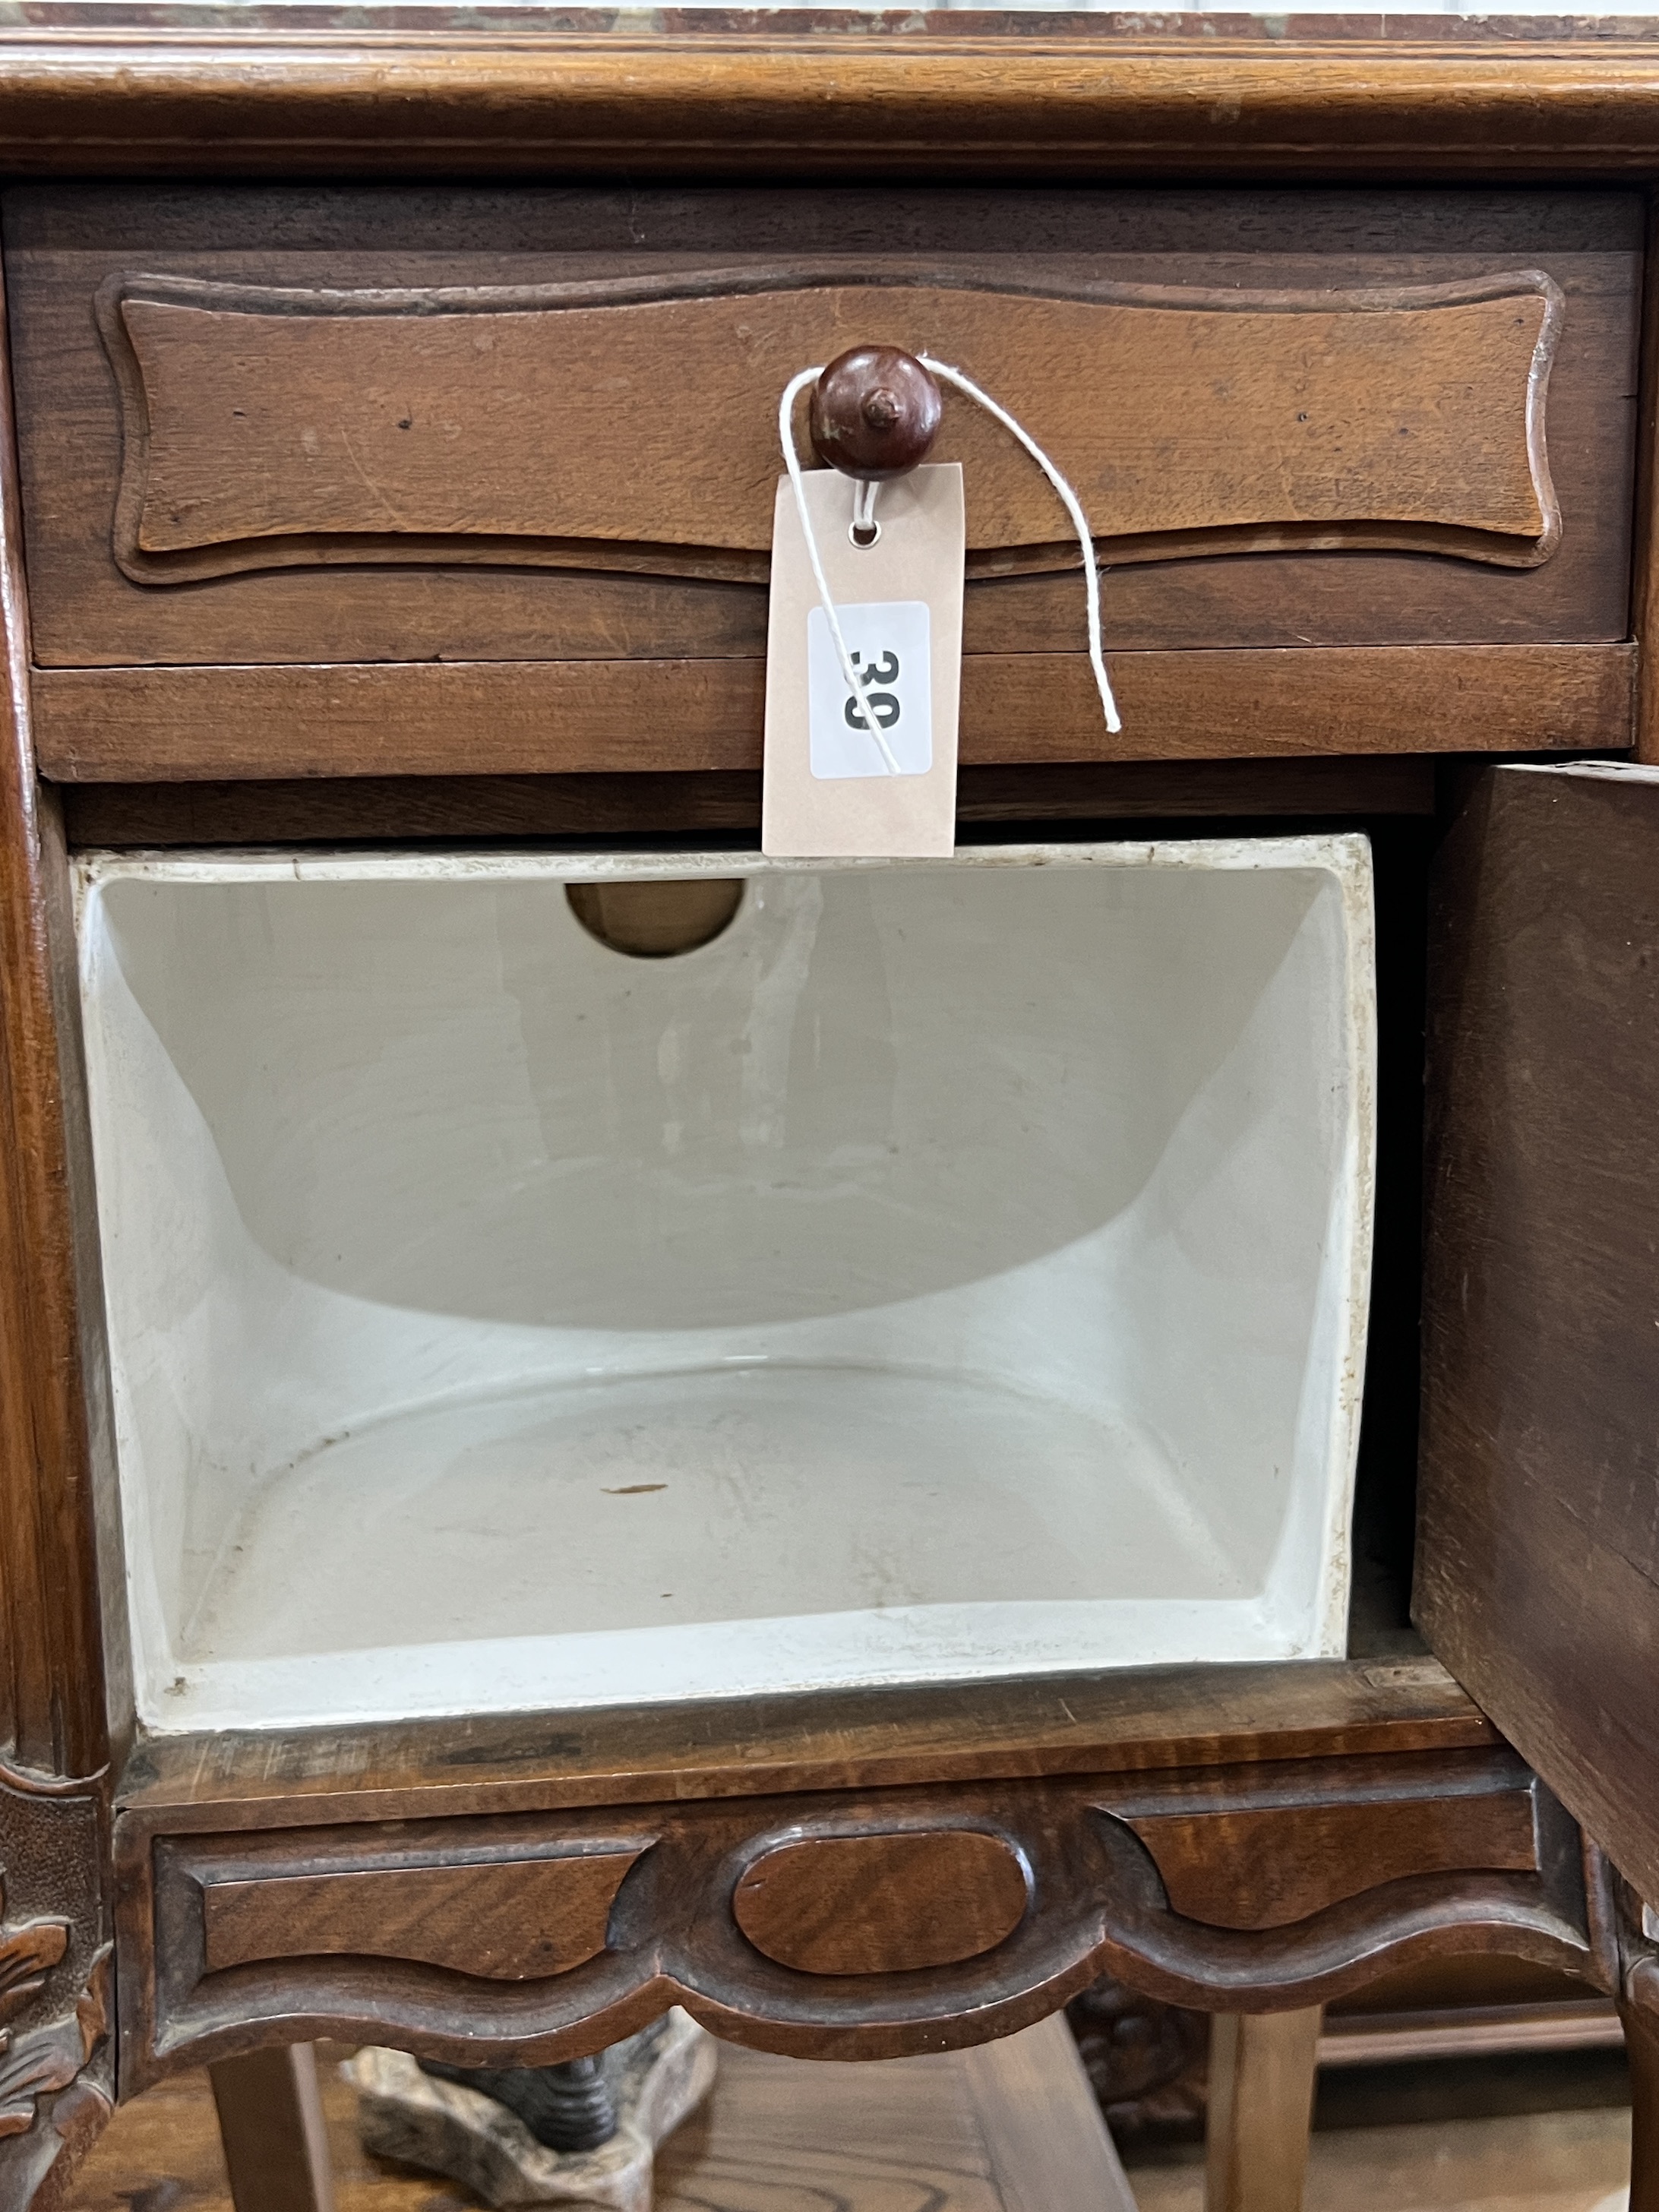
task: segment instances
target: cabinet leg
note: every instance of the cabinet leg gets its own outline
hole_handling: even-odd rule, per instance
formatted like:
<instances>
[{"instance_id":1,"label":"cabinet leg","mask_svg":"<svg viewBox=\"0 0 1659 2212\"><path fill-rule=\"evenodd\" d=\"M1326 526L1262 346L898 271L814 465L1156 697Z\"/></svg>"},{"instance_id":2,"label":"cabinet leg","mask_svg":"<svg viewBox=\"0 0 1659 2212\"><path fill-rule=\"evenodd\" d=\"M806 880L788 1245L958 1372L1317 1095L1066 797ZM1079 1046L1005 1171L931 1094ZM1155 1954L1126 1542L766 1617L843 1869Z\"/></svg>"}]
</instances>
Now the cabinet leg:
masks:
<instances>
[{"instance_id":1,"label":"cabinet leg","mask_svg":"<svg viewBox=\"0 0 1659 2212\"><path fill-rule=\"evenodd\" d=\"M269 2048L215 2064L210 2070L233 2201L237 2212L333 2212L333 2191L314 2051L310 2044Z\"/></svg>"},{"instance_id":2,"label":"cabinet leg","mask_svg":"<svg viewBox=\"0 0 1659 2212\"><path fill-rule=\"evenodd\" d=\"M1212 2024L1206 2144L1206 2212L1300 2212L1308 2156L1321 2008L1261 2014L1218 2014Z\"/></svg>"},{"instance_id":3,"label":"cabinet leg","mask_svg":"<svg viewBox=\"0 0 1659 2212\"><path fill-rule=\"evenodd\" d=\"M1621 2007L1631 2081L1632 2113L1630 2212L1659 2212L1659 2024L1651 2014L1631 2007Z\"/></svg>"}]
</instances>

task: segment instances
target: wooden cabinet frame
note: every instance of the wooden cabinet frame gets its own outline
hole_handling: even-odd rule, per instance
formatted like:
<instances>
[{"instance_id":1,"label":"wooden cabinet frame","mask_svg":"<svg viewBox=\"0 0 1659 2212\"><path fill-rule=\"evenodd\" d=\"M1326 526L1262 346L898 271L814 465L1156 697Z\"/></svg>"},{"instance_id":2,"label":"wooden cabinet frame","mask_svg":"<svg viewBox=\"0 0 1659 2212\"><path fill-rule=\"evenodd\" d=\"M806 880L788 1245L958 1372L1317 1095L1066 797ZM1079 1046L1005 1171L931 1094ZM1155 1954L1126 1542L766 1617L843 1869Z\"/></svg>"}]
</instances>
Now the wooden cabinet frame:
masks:
<instances>
[{"instance_id":1,"label":"wooden cabinet frame","mask_svg":"<svg viewBox=\"0 0 1659 2212\"><path fill-rule=\"evenodd\" d=\"M1649 1885L1652 1830L1555 1746L1579 1717L1504 1688L1501 1636L1443 1646L1539 1770L1534 1774L1437 1664L1376 1659L764 1702L758 1707L135 1743L121 1656L120 1562L66 913L65 829L77 842L532 834L750 824L753 767L719 750L731 699L715 699L694 775L592 747L562 780L506 760L501 777L446 777L441 752L399 760L400 776L312 782L306 757L247 781L202 759L157 760L145 781L96 757L103 672L33 668L13 429L0 422L0 618L5 650L0 781L0 2208L54 2203L112 2102L172 2068L325 2030L395 2035L447 2058L568 2056L682 1998L723 2033L776 2050L872 2056L979 2039L1036 2018L1106 1967L1154 1995L1233 2010L1303 2009L1394 1961L1482 1948L1563 1966L1625 2002L1638 2063L1638 2212L1659 2206L1659 1969L1637 1899L1545 1785ZM665 32L473 33L459 12L422 33L299 27L275 4L224 30L177 27L155 6L92 24L52 0L0 40L0 149L15 176L373 178L412 186L453 174L887 179L1611 181L1645 188L1659 177L1659 25L1310 21L1282 37L1246 19L1032 18L902 31L846 18L672 17ZM988 750L963 783L970 814L1233 816L1409 810L1426 805L1431 764L1317 741L1330 714L1356 730L1376 675L1362 648L1258 653L1249 679L1305 704L1277 760L1006 763ZM1422 659L1427 754L1460 753L1460 699L1484 701L1488 750L1534 750L1540 700L1572 669L1571 710L1540 741L1659 754L1651 673L1655 343L1648 337L1631 633L1595 647L1466 647L1435 720L1438 662ZM183 671L212 694L204 714L301 724L319 672ZM573 1978L518 1970L524 1863L581 1868L544 1930ZM450 1940L430 1882L359 1910L365 1868L426 1875L447 1863L482 1869L471 1925ZM465 671L392 670L365 711L442 726ZM1218 671L1202 653L1171 675L1200 704ZM764 1910L744 1887L762 1862L781 1874ZM1455 1494L1455 1443L1436 1463L1437 1498ZM878 1906L888 1889L905 1906L906 1951ZM618 732L650 702L611 701ZM789 1865L816 1902L788 1905ZM1449 1602L1432 1576L1431 1637Z\"/></svg>"}]
</instances>

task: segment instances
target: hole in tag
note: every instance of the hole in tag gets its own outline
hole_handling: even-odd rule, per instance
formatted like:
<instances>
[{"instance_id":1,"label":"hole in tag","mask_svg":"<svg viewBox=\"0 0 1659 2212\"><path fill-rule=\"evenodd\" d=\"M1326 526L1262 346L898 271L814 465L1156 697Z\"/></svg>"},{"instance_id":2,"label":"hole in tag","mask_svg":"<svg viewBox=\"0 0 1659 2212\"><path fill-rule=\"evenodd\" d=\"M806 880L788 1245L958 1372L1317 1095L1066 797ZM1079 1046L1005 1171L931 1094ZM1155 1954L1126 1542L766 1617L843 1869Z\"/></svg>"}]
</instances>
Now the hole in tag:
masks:
<instances>
[{"instance_id":1,"label":"hole in tag","mask_svg":"<svg viewBox=\"0 0 1659 2212\"><path fill-rule=\"evenodd\" d=\"M851 543L860 550L866 550L877 544L881 537L881 524L873 519L866 521L855 519L849 526L848 535Z\"/></svg>"},{"instance_id":2,"label":"hole in tag","mask_svg":"<svg viewBox=\"0 0 1659 2212\"><path fill-rule=\"evenodd\" d=\"M607 947L633 958L665 958L689 952L713 941L729 927L743 902L744 878L705 878L567 884L566 898L577 921L588 934Z\"/></svg>"}]
</instances>

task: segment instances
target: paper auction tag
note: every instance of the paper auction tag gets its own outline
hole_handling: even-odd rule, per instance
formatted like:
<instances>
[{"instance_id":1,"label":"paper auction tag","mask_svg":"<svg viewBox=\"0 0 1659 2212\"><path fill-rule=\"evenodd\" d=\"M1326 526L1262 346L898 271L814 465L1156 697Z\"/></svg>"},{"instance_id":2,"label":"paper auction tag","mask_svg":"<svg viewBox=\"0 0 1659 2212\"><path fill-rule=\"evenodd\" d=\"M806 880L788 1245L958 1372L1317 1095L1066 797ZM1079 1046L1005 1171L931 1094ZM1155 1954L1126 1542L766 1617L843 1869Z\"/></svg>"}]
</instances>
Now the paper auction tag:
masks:
<instances>
[{"instance_id":1,"label":"paper auction tag","mask_svg":"<svg viewBox=\"0 0 1659 2212\"><path fill-rule=\"evenodd\" d=\"M850 696L811 569L792 486L787 477L779 483L775 512L767 675L762 850L787 857L937 857L954 849L965 523L960 465L927 465L882 487L877 501L878 542L860 547L850 538L855 484L836 470L811 471L804 479L811 526L860 690L857 702Z\"/></svg>"}]
</instances>

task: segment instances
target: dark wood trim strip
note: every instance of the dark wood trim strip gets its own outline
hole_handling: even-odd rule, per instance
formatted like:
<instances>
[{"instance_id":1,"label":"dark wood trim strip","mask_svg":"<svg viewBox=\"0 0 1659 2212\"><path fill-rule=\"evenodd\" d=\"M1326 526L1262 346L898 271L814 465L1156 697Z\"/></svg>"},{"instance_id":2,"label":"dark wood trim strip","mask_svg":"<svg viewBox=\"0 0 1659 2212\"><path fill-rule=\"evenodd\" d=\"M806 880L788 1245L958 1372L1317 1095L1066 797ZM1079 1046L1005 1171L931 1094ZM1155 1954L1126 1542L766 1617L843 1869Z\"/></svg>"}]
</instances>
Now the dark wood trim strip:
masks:
<instances>
[{"instance_id":1,"label":"dark wood trim strip","mask_svg":"<svg viewBox=\"0 0 1659 2212\"><path fill-rule=\"evenodd\" d=\"M42 772L60 781L166 781L340 775L441 775L456 769L505 775L753 770L760 763L765 665L762 659L702 659L37 670L33 689ZM964 765L1622 748L1632 743L1635 649L1607 644L1238 649L1117 653L1111 663L1124 728L1115 738L1105 732L1087 659L1081 653L969 655L963 664L962 745Z\"/></svg>"},{"instance_id":2,"label":"dark wood trim strip","mask_svg":"<svg viewBox=\"0 0 1659 2212\"><path fill-rule=\"evenodd\" d=\"M78 850L481 839L570 839L759 832L760 776L742 772L520 777L377 778L166 784L67 784L59 787L70 846ZM1437 765L1430 757L1413 755L1209 763L1132 763L963 769L957 787L961 824L1279 817L1334 819L1433 813Z\"/></svg>"},{"instance_id":3,"label":"dark wood trim strip","mask_svg":"<svg viewBox=\"0 0 1659 2212\"><path fill-rule=\"evenodd\" d=\"M1643 22L1425 25L1377 16L1261 22L1206 15L1203 39L1169 18L1004 19L1006 28L816 15L674 16L647 35L567 15L562 32L521 28L489 39L459 12L416 33L392 9L364 9L343 29L313 12L262 7L247 29L204 27L161 7L107 11L115 24L50 1L0 43L0 131L9 163L34 173L471 173L1041 174L1044 176L1277 173L1291 175L1627 175L1650 170L1659 135L1659 47Z\"/></svg>"}]
</instances>

